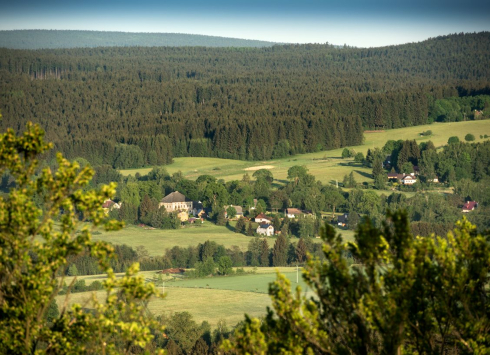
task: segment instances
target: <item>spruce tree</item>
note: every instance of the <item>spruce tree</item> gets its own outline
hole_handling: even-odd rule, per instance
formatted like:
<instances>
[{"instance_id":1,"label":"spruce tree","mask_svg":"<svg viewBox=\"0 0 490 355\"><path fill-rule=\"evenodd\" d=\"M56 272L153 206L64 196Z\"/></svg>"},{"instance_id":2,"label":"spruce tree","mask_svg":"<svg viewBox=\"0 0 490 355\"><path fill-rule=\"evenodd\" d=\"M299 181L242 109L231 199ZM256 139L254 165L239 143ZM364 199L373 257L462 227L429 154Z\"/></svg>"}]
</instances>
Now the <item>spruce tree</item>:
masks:
<instances>
[{"instance_id":1,"label":"spruce tree","mask_svg":"<svg viewBox=\"0 0 490 355\"><path fill-rule=\"evenodd\" d=\"M287 238L281 233L276 240L273 248L272 255L272 263L274 267L279 266L286 266L287 264L288 242Z\"/></svg>"},{"instance_id":2,"label":"spruce tree","mask_svg":"<svg viewBox=\"0 0 490 355\"><path fill-rule=\"evenodd\" d=\"M240 217L236 223L235 228L235 233L242 233L244 232L246 227L246 223L244 217Z\"/></svg>"},{"instance_id":3,"label":"spruce tree","mask_svg":"<svg viewBox=\"0 0 490 355\"><path fill-rule=\"evenodd\" d=\"M254 234L254 230L252 226L252 222L250 222L248 223L247 234L249 236L253 236Z\"/></svg>"},{"instance_id":4,"label":"spruce tree","mask_svg":"<svg viewBox=\"0 0 490 355\"><path fill-rule=\"evenodd\" d=\"M278 215L276 214L274 217L273 222L273 226L275 231L279 231L281 227L281 222Z\"/></svg>"},{"instance_id":5,"label":"spruce tree","mask_svg":"<svg viewBox=\"0 0 490 355\"><path fill-rule=\"evenodd\" d=\"M260 266L264 267L268 267L269 265L269 257L270 251L268 243L266 238L265 238L261 240L260 249L259 260Z\"/></svg>"},{"instance_id":6,"label":"spruce tree","mask_svg":"<svg viewBox=\"0 0 490 355\"><path fill-rule=\"evenodd\" d=\"M306 261L307 251L308 253L307 247L305 243L303 238L300 238L300 239L296 246L295 252L296 256L296 260L300 263L302 263Z\"/></svg>"}]
</instances>

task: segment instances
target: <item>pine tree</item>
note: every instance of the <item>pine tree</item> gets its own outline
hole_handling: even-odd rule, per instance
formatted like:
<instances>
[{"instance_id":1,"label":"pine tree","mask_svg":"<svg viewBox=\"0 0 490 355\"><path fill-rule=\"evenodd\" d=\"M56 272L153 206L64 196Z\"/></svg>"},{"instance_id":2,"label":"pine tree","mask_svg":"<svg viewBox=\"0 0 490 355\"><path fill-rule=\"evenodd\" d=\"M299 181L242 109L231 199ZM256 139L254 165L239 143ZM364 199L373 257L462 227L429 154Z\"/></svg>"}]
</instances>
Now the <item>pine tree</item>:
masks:
<instances>
[{"instance_id":1,"label":"pine tree","mask_svg":"<svg viewBox=\"0 0 490 355\"><path fill-rule=\"evenodd\" d=\"M69 268L68 271L68 275L71 276L78 276L79 273L76 264L72 264Z\"/></svg>"},{"instance_id":2,"label":"pine tree","mask_svg":"<svg viewBox=\"0 0 490 355\"><path fill-rule=\"evenodd\" d=\"M286 266L287 264L288 242L288 241L285 236L281 233L276 240L273 248L272 257L272 263L274 267L279 266Z\"/></svg>"},{"instance_id":3,"label":"pine tree","mask_svg":"<svg viewBox=\"0 0 490 355\"><path fill-rule=\"evenodd\" d=\"M221 226L225 226L227 221L225 217L225 211L226 210L222 209L217 212L216 221L216 225Z\"/></svg>"},{"instance_id":4,"label":"pine tree","mask_svg":"<svg viewBox=\"0 0 490 355\"><path fill-rule=\"evenodd\" d=\"M386 180L386 176L383 168L381 159L377 158L376 158L373 163L373 175L375 186L378 189L383 189L385 185Z\"/></svg>"},{"instance_id":5,"label":"pine tree","mask_svg":"<svg viewBox=\"0 0 490 355\"><path fill-rule=\"evenodd\" d=\"M302 263L306 261L307 252L308 252L306 244L304 243L304 239L302 238L301 237L297 245L296 246L295 252L296 256L296 260L300 263Z\"/></svg>"},{"instance_id":6,"label":"pine tree","mask_svg":"<svg viewBox=\"0 0 490 355\"><path fill-rule=\"evenodd\" d=\"M274 217L273 222L273 226L275 231L279 231L281 227L281 222L278 215L276 214Z\"/></svg>"},{"instance_id":7,"label":"pine tree","mask_svg":"<svg viewBox=\"0 0 490 355\"><path fill-rule=\"evenodd\" d=\"M158 205L155 205L155 204L147 194L143 198L139 207L139 219L142 223L146 224L150 224L151 219L151 215L158 209Z\"/></svg>"},{"instance_id":8,"label":"pine tree","mask_svg":"<svg viewBox=\"0 0 490 355\"><path fill-rule=\"evenodd\" d=\"M244 217L240 217L236 223L235 228L235 233L242 233L244 232L246 227L246 223Z\"/></svg>"},{"instance_id":9,"label":"pine tree","mask_svg":"<svg viewBox=\"0 0 490 355\"><path fill-rule=\"evenodd\" d=\"M254 230L252 226L252 222L250 222L248 223L247 234L249 236L253 236L254 234Z\"/></svg>"},{"instance_id":10,"label":"pine tree","mask_svg":"<svg viewBox=\"0 0 490 355\"><path fill-rule=\"evenodd\" d=\"M259 260L260 266L264 267L268 267L269 265L269 253L270 255L269 246L267 240L265 238L261 240L260 249Z\"/></svg>"}]
</instances>

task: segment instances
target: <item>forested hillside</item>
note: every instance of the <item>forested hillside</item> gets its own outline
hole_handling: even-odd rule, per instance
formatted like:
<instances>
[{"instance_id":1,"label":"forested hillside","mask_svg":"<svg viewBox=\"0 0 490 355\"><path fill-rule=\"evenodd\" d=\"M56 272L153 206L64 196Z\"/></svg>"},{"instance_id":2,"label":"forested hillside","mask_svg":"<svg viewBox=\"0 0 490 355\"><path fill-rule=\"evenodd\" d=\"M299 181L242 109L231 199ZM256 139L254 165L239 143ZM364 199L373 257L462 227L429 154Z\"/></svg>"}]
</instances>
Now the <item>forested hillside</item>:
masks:
<instances>
[{"instance_id":1,"label":"forested hillside","mask_svg":"<svg viewBox=\"0 0 490 355\"><path fill-rule=\"evenodd\" d=\"M386 129L423 124L437 120L448 121L485 118L488 113L488 104L476 96L490 93L490 32L474 34L461 34L435 38L419 43L371 49L339 48L329 45L288 45L265 48L214 48L192 47L152 48L145 47L80 49L30 50L0 49L0 109L4 116L0 128L12 127L21 132L28 119L40 123L51 141L70 158L84 157L94 164L107 164L120 168L169 163L174 156L210 156L256 160L282 157L292 154L361 144L363 129Z\"/></svg>"},{"instance_id":2,"label":"forested hillside","mask_svg":"<svg viewBox=\"0 0 490 355\"><path fill-rule=\"evenodd\" d=\"M277 43L264 41L201 35L174 33L142 33L120 32L96 31L64 30L13 30L9 31L0 31L0 47L19 49L43 49L66 48L105 47L119 46L117 47L140 46L148 47L159 46L195 46L218 47L265 47L273 45Z\"/></svg>"}]
</instances>

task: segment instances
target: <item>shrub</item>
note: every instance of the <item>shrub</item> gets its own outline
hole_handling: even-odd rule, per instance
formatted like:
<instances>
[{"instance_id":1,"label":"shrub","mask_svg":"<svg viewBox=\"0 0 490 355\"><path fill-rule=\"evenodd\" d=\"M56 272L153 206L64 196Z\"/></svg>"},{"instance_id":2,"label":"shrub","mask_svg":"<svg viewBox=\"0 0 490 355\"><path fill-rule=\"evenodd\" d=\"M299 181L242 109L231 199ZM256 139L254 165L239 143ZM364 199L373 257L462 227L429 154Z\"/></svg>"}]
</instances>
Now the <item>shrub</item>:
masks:
<instances>
[{"instance_id":1,"label":"shrub","mask_svg":"<svg viewBox=\"0 0 490 355\"><path fill-rule=\"evenodd\" d=\"M460 142L459 138L457 136L453 136L448 139L448 144L456 144Z\"/></svg>"},{"instance_id":2,"label":"shrub","mask_svg":"<svg viewBox=\"0 0 490 355\"><path fill-rule=\"evenodd\" d=\"M475 140L475 136L472 134L468 133L465 137L465 140L468 141L473 141Z\"/></svg>"}]
</instances>

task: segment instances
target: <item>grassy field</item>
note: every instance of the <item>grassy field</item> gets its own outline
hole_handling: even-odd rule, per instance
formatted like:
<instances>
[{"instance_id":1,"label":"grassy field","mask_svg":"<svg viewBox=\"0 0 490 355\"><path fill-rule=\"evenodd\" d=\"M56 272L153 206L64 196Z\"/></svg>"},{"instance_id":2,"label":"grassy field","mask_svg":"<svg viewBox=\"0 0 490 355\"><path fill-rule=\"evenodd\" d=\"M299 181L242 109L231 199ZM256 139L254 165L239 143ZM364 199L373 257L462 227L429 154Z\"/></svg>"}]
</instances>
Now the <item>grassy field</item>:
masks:
<instances>
[{"instance_id":1,"label":"grassy field","mask_svg":"<svg viewBox=\"0 0 490 355\"><path fill-rule=\"evenodd\" d=\"M282 159L258 162L252 162L226 159L189 157L183 158L175 158L173 164L165 166L169 173L181 171L186 178L193 179L205 173L227 181L241 179L245 173L253 174L254 170L264 166L269 166L274 176L280 182L287 181L287 170L293 165L305 165L314 176L323 183L331 183L336 181L342 181L344 175L354 172L355 179L359 182L372 181L370 177L371 170L352 163L352 159L340 159L343 148L327 151L298 155ZM481 141L479 137L483 134L490 134L490 120L450 123L441 123L397 129L376 133L365 133L365 141L363 145L352 147L356 152L366 153L369 148L382 147L387 140L414 139L420 142L431 140L438 147L444 145L450 136L458 136L463 142L465 134L470 133L475 135L477 141ZM133 175L137 172L144 174L148 173L152 168L143 168L143 169L121 170L122 175ZM431 129L433 135L429 137L421 137L420 133Z\"/></svg>"},{"instance_id":2,"label":"grassy field","mask_svg":"<svg viewBox=\"0 0 490 355\"><path fill-rule=\"evenodd\" d=\"M256 274L250 274L239 276L215 277L210 278L169 282L165 282L165 291L167 295L165 299L155 299L149 303L149 309L156 315L187 311L191 313L197 322L208 321L213 328L220 319L224 319L228 325L233 325L242 320L245 313L254 316L260 316L265 314L266 306L270 306L271 302L267 292L269 283L276 279L276 268L258 268ZM85 306L89 306L89 300L93 293L89 292L71 294L68 304L79 303ZM278 268L291 280L292 287L296 288L296 268ZM58 296L57 301L60 307L65 303L65 296ZM302 290L307 290L300 274L299 279ZM100 291L96 293L100 301L105 296L104 292Z\"/></svg>"},{"instance_id":3,"label":"grassy field","mask_svg":"<svg viewBox=\"0 0 490 355\"><path fill-rule=\"evenodd\" d=\"M150 230L146 230L140 227L131 225L117 232L106 232L102 231L92 236L94 240L101 240L117 244L125 244L134 248L141 245L145 246L151 256L160 256L164 254L166 249L169 249L175 246L185 247L190 246L195 246L208 240L211 240L223 245L228 248L234 245L239 246L242 250L246 250L251 237L234 232L226 227L222 226L217 226L207 220L204 224L196 226L189 226L185 228L174 230L162 230L158 229Z\"/></svg>"},{"instance_id":4,"label":"grassy field","mask_svg":"<svg viewBox=\"0 0 490 355\"><path fill-rule=\"evenodd\" d=\"M140 246L144 246L148 251L150 256L163 256L166 250L176 246L184 247L191 246L195 246L208 240L214 241L219 244L229 248L233 246L238 246L242 251L246 251L251 238L239 233L235 233L226 226L217 226L207 220L204 224L197 226L189 226L185 228L174 230L147 230L138 226L130 225L119 231L113 232L97 231L93 236L93 240L100 240L116 244L125 244L133 248ZM337 230L342 235L346 241L352 240L353 232L349 230ZM276 237L268 237L269 246L272 247L275 241ZM316 243L320 243L322 239L316 238L312 240ZM291 242L297 242L298 238L293 238Z\"/></svg>"},{"instance_id":5,"label":"grassy field","mask_svg":"<svg viewBox=\"0 0 490 355\"><path fill-rule=\"evenodd\" d=\"M255 274L248 274L236 276L218 277L199 279L188 279L173 281L165 283L165 289L180 288L200 288L251 292L267 294L269 283L273 282L276 278L276 274L273 269L268 272L262 272ZM287 277L294 283L294 288L296 285L296 271L289 270L285 273L283 269L283 274ZM308 289L301 277L301 273L299 273L298 281L303 290Z\"/></svg>"}]
</instances>

